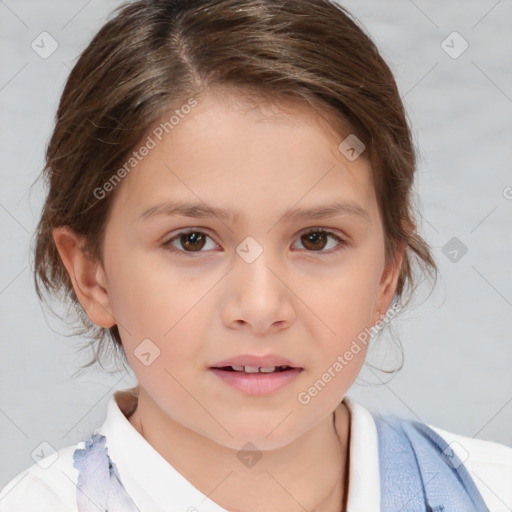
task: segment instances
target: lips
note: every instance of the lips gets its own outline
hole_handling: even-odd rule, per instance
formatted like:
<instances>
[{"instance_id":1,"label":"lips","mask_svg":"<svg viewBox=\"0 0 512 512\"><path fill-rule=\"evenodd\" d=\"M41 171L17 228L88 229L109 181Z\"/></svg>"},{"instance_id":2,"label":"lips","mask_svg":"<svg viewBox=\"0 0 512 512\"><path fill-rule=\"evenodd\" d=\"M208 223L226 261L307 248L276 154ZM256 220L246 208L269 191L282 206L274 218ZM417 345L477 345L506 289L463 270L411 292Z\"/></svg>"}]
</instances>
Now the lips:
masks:
<instances>
[{"instance_id":1,"label":"lips","mask_svg":"<svg viewBox=\"0 0 512 512\"><path fill-rule=\"evenodd\" d=\"M246 354L216 362L208 369L211 373L220 379L220 381L237 390L247 396L269 396L292 384L305 369L293 361L279 355L271 354L261 356Z\"/></svg>"},{"instance_id":2,"label":"lips","mask_svg":"<svg viewBox=\"0 0 512 512\"><path fill-rule=\"evenodd\" d=\"M208 370L221 382L247 396L260 397L272 395L292 384L300 376L304 369L288 359L276 355L259 356L245 355L217 362Z\"/></svg>"},{"instance_id":3,"label":"lips","mask_svg":"<svg viewBox=\"0 0 512 512\"><path fill-rule=\"evenodd\" d=\"M290 360L279 355L271 354L261 356L246 354L219 361L209 367L213 369L220 369L228 371L244 371L254 372L261 371L261 369L269 371L282 371L286 369L303 369L301 366Z\"/></svg>"}]
</instances>

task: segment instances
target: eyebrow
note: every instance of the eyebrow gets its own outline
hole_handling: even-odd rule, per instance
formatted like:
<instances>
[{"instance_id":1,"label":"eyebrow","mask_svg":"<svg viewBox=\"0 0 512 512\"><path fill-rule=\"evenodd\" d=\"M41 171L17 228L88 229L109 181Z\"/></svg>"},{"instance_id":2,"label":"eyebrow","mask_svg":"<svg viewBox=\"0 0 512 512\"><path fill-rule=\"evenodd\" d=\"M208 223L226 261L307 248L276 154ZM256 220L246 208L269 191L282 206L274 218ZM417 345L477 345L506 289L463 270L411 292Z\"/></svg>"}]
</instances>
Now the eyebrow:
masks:
<instances>
[{"instance_id":1,"label":"eyebrow","mask_svg":"<svg viewBox=\"0 0 512 512\"><path fill-rule=\"evenodd\" d=\"M196 218L206 218L215 217L227 221L236 222L240 217L240 212L227 210L223 208L210 206L204 203L193 203L182 201L167 201L151 207L142 213L139 217L139 222L144 222L159 216L171 216L178 215ZM311 219L323 219L343 215L350 215L371 222L369 215L357 202L349 201L326 203L316 205L306 208L291 208L285 211L280 219L286 221L297 221Z\"/></svg>"}]
</instances>

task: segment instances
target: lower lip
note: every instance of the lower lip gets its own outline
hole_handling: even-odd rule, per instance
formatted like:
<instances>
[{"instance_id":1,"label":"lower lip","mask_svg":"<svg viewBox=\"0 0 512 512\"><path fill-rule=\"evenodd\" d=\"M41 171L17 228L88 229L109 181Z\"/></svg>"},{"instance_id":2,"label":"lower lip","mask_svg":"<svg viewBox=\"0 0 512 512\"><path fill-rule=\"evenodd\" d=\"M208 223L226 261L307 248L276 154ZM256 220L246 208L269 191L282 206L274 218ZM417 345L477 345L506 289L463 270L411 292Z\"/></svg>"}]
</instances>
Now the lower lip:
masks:
<instances>
[{"instance_id":1,"label":"lower lip","mask_svg":"<svg viewBox=\"0 0 512 512\"><path fill-rule=\"evenodd\" d=\"M295 368L290 370L273 373L251 373L232 371L228 371L212 368L209 369L226 383L244 393L253 396L263 396L271 394L278 391L298 377L298 375L302 372L302 368Z\"/></svg>"}]
</instances>

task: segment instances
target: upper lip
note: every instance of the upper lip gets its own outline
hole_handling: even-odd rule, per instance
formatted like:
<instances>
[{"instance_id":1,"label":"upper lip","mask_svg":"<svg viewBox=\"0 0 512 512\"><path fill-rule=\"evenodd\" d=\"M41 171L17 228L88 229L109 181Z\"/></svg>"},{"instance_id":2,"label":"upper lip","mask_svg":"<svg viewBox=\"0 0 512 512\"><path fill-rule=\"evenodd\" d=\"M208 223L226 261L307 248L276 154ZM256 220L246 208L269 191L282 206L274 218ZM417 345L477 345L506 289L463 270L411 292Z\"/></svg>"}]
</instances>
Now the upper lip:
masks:
<instances>
[{"instance_id":1,"label":"upper lip","mask_svg":"<svg viewBox=\"0 0 512 512\"><path fill-rule=\"evenodd\" d=\"M230 366L240 366L261 367L266 368L276 366L288 366L294 368L302 368L290 360L281 356L273 354L269 354L262 356L248 354L244 354L219 361L210 366L213 368L220 368Z\"/></svg>"}]
</instances>

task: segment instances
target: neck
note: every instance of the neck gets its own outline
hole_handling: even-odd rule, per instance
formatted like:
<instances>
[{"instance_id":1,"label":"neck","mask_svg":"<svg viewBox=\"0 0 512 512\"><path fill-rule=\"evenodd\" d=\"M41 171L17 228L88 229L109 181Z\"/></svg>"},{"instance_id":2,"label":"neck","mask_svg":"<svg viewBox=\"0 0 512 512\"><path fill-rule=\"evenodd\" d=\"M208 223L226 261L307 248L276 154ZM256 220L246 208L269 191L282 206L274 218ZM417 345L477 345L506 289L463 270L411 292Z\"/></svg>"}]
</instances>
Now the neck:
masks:
<instances>
[{"instance_id":1,"label":"neck","mask_svg":"<svg viewBox=\"0 0 512 512\"><path fill-rule=\"evenodd\" d=\"M335 412L295 441L279 449L266 451L256 465L247 468L240 464L233 465L237 452L193 431L174 421L162 412L146 393L141 389L136 410L129 418L130 423L165 459L193 485L213 501L230 512L266 512L270 510L284 510L288 512L342 512L345 508L348 483L348 451L350 420L350 413L343 402L336 408Z\"/></svg>"}]
</instances>

